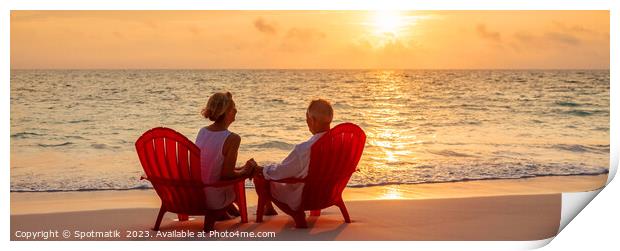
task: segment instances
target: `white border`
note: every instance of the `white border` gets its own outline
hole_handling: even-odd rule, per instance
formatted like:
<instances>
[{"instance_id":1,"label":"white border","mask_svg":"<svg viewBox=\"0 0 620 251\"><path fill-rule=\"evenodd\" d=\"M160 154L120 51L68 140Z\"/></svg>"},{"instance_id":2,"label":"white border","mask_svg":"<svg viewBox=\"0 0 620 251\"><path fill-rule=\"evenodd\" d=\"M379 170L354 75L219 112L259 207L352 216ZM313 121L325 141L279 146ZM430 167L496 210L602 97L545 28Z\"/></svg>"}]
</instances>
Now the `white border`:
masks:
<instances>
[{"instance_id":1,"label":"white border","mask_svg":"<svg viewBox=\"0 0 620 251\"><path fill-rule=\"evenodd\" d=\"M378 1L364 0L358 1L296 0L292 1L270 0L265 1L245 0L214 1L202 0L155 0L151 1L135 0L65 0L61 1L45 0L1 0L0 4L1 62L0 74L4 80L0 94L2 117L2 141L0 153L4 164L2 184L8 189L10 183L9 157L10 135L10 104L9 93L10 67L9 10L79 10L84 9L125 10L173 10L196 9L238 9L253 10L322 9L345 10L387 9L441 10L607 10L612 9L611 36L611 112L610 119L612 140L617 138L618 112L616 73L618 74L618 56L615 44L618 40L616 31L619 20L617 1L605 0L497 0L493 1L475 0L442 0L434 1L420 0L404 1L384 0ZM10 196L8 190L1 193L2 209L2 229L0 235L11 250L31 250L43 247L53 250L111 250L133 248L156 250L164 249L168 250L180 247L191 248L228 249L232 248L251 249L293 248L306 250L319 248L363 250L394 249L414 249L430 250L461 249L484 250L526 249L542 247L552 239L528 242L292 242L160 242L9 242L10 214L9 204ZM582 229L575 238L563 239L569 243L563 247L572 247L571 243L583 242L582 235L594 232L590 237L590 242L600 242L595 229ZM610 147L611 151L610 162L616 164L611 168L609 182L613 177L617 168L618 157L617 142L613 140ZM616 196L607 196L607 201L595 202L613 204ZM603 214L610 211L602 211L597 214Z\"/></svg>"},{"instance_id":2,"label":"white border","mask_svg":"<svg viewBox=\"0 0 620 251\"><path fill-rule=\"evenodd\" d=\"M553 10L608 10L612 0L546 0L542 1L530 0L503 0L495 1L473 0L439 0L435 1L419 0L382 0L378 1L368 0L342 0L338 1L318 0L297 0L293 1L271 0L230 0L226 1L200 0L114 0L60 0L56 1L48 0L5 0L9 9L24 9L33 10L42 9L69 10L92 9L119 10L127 9L140 10L146 9L151 10L221 9L242 10L290 10L294 9L309 10L325 9L334 10L373 10L380 9L384 10L395 9L430 10Z\"/></svg>"},{"instance_id":3,"label":"white border","mask_svg":"<svg viewBox=\"0 0 620 251\"><path fill-rule=\"evenodd\" d=\"M620 203L617 198L620 193L620 185L616 182L612 182L597 195L588 206L581 211L578 216L567 225L562 231L549 245L545 247L545 250L580 250L618 250L618 245L617 226L620 226L620 217L617 217L616 212L620 211Z\"/></svg>"},{"instance_id":4,"label":"white border","mask_svg":"<svg viewBox=\"0 0 620 251\"><path fill-rule=\"evenodd\" d=\"M618 43L620 40L618 36L620 17L620 12L619 5L616 0L615 9L610 10L610 86L610 139L618 139L618 130L620 102L618 100L618 80L617 76L619 64L618 51ZM610 140L610 169L607 184L611 182L617 172L619 161L618 155L620 151L618 149L618 140Z\"/></svg>"}]
</instances>

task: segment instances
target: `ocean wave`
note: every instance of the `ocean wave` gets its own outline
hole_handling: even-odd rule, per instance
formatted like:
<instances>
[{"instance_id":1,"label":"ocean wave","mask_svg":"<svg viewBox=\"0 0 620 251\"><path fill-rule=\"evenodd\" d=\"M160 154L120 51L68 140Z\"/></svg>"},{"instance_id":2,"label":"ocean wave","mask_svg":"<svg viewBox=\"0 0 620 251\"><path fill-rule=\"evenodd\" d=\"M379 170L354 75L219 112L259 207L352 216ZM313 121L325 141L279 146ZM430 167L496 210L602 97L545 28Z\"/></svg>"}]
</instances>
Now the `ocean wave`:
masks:
<instances>
[{"instance_id":1,"label":"ocean wave","mask_svg":"<svg viewBox=\"0 0 620 251\"><path fill-rule=\"evenodd\" d=\"M382 186L391 185L405 185L426 184L449 183L463 182L472 181L497 180L510 180L531 178L542 177L551 177L558 176L556 177L569 176L592 176L606 174L608 173L608 169L604 171L596 172L588 172L569 174L543 174L523 175L511 177L485 177L473 178L469 177L456 179L451 179L432 181L417 181L409 182L405 181L383 182L363 184L348 184L347 187L351 187L355 188L366 187Z\"/></svg>"},{"instance_id":2,"label":"ocean wave","mask_svg":"<svg viewBox=\"0 0 620 251\"><path fill-rule=\"evenodd\" d=\"M385 164L389 166L414 166L416 167L412 167L415 169L422 168L420 169L427 168L433 168L433 166L429 165L423 166L415 166L416 162L404 161L390 161Z\"/></svg>"},{"instance_id":3,"label":"ocean wave","mask_svg":"<svg viewBox=\"0 0 620 251\"><path fill-rule=\"evenodd\" d=\"M582 105L574 102L566 101L556 101L555 104L560 106L571 107L577 107Z\"/></svg>"},{"instance_id":4,"label":"ocean wave","mask_svg":"<svg viewBox=\"0 0 620 251\"><path fill-rule=\"evenodd\" d=\"M18 132L20 133L11 134L10 138L27 138L31 136L43 136L45 135L36 133L28 132Z\"/></svg>"},{"instance_id":5,"label":"ocean wave","mask_svg":"<svg viewBox=\"0 0 620 251\"><path fill-rule=\"evenodd\" d=\"M67 137L65 138L78 139L84 139L86 138L76 135L68 135L64 137Z\"/></svg>"},{"instance_id":6,"label":"ocean wave","mask_svg":"<svg viewBox=\"0 0 620 251\"><path fill-rule=\"evenodd\" d=\"M87 188L80 188L58 189L45 189L25 188L11 188L10 192L80 192L103 191L117 191L140 190L148 190L154 188L149 184L143 184L135 186L124 188L91 188L93 187Z\"/></svg>"},{"instance_id":7,"label":"ocean wave","mask_svg":"<svg viewBox=\"0 0 620 251\"><path fill-rule=\"evenodd\" d=\"M582 172L567 174L543 174L521 175L517 175L509 177L468 177L452 179L419 181L392 181L357 184L347 184L347 187L353 188L372 187L378 186L399 185L431 184L444 183L450 183L474 181L495 180L510 180L543 177L583 176L592 176L606 174L610 173L606 168L600 171L586 172ZM147 190L154 189L150 183L145 183L139 185L123 188L95 188L91 187L87 188L50 189L22 188L11 188L10 192L20 193L25 192L83 192L106 191L120 191L143 190ZM253 184L250 182L245 182L245 188L254 188Z\"/></svg>"},{"instance_id":8,"label":"ocean wave","mask_svg":"<svg viewBox=\"0 0 620 251\"><path fill-rule=\"evenodd\" d=\"M282 99L276 98L275 99L271 99L270 102L280 104L287 104L287 102Z\"/></svg>"},{"instance_id":9,"label":"ocean wave","mask_svg":"<svg viewBox=\"0 0 620 251\"><path fill-rule=\"evenodd\" d=\"M36 92L37 90L30 88L23 87L21 88L16 88L15 91L17 92L21 91L30 92Z\"/></svg>"},{"instance_id":10,"label":"ocean wave","mask_svg":"<svg viewBox=\"0 0 620 251\"><path fill-rule=\"evenodd\" d=\"M80 119L78 120L72 120L67 122L73 124L77 123L90 122L92 122L92 120L88 119Z\"/></svg>"},{"instance_id":11,"label":"ocean wave","mask_svg":"<svg viewBox=\"0 0 620 251\"><path fill-rule=\"evenodd\" d=\"M72 142L63 142L65 143L53 144L45 144L39 143L38 146L43 147L58 147L70 145L75 144Z\"/></svg>"},{"instance_id":12,"label":"ocean wave","mask_svg":"<svg viewBox=\"0 0 620 251\"><path fill-rule=\"evenodd\" d=\"M468 125L481 125L482 123L481 121L477 120L464 120L460 121L460 123Z\"/></svg>"},{"instance_id":13,"label":"ocean wave","mask_svg":"<svg viewBox=\"0 0 620 251\"><path fill-rule=\"evenodd\" d=\"M353 107L352 105L341 102L337 102L332 105L335 108L349 109Z\"/></svg>"},{"instance_id":14,"label":"ocean wave","mask_svg":"<svg viewBox=\"0 0 620 251\"><path fill-rule=\"evenodd\" d=\"M441 150L437 151L429 150L427 152L438 155L453 157L473 157L475 156L463 153L459 153L454 151L448 150Z\"/></svg>"},{"instance_id":15,"label":"ocean wave","mask_svg":"<svg viewBox=\"0 0 620 251\"><path fill-rule=\"evenodd\" d=\"M606 153L604 152L609 152L609 145L596 145L588 146L576 144L556 144L551 146L551 148L561 150L573 152L601 152Z\"/></svg>"},{"instance_id":16,"label":"ocean wave","mask_svg":"<svg viewBox=\"0 0 620 251\"><path fill-rule=\"evenodd\" d=\"M146 91L148 92L146 93L153 94L162 94L167 92L164 90L154 90L150 89Z\"/></svg>"},{"instance_id":17,"label":"ocean wave","mask_svg":"<svg viewBox=\"0 0 620 251\"><path fill-rule=\"evenodd\" d=\"M110 147L110 146L105 144L99 143L95 144L91 144L91 147L95 149L106 149Z\"/></svg>"},{"instance_id":18,"label":"ocean wave","mask_svg":"<svg viewBox=\"0 0 620 251\"><path fill-rule=\"evenodd\" d=\"M572 110L564 112L566 114L578 116L589 116L593 114L593 112L586 111L582 110Z\"/></svg>"},{"instance_id":19,"label":"ocean wave","mask_svg":"<svg viewBox=\"0 0 620 251\"><path fill-rule=\"evenodd\" d=\"M274 148L282 150L289 150L293 149L295 145L280 141L268 141L268 142L257 144L248 145L248 147L252 148L256 148L265 149Z\"/></svg>"},{"instance_id":20,"label":"ocean wave","mask_svg":"<svg viewBox=\"0 0 620 251\"><path fill-rule=\"evenodd\" d=\"M517 77L516 78L514 77L510 79L513 82L521 83L525 83L529 81L528 80L523 78Z\"/></svg>"},{"instance_id":21,"label":"ocean wave","mask_svg":"<svg viewBox=\"0 0 620 251\"><path fill-rule=\"evenodd\" d=\"M567 83L584 83L582 81L574 80L565 80L562 82Z\"/></svg>"}]
</instances>

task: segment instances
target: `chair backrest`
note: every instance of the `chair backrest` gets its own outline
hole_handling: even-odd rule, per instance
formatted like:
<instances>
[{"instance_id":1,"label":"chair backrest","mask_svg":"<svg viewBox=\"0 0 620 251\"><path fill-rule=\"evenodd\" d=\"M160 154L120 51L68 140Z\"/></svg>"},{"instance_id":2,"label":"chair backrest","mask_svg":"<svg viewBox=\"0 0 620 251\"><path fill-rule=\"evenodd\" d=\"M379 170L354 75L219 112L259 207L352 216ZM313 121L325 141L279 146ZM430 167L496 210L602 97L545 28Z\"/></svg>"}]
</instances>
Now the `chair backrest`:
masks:
<instances>
[{"instance_id":1,"label":"chair backrest","mask_svg":"<svg viewBox=\"0 0 620 251\"><path fill-rule=\"evenodd\" d=\"M146 132L136 141L135 146L142 166L147 177L151 182L155 190L161 199L163 204L168 211L181 213L186 212L199 212L206 209L206 205L204 191L202 186L200 162L200 149L192 142L181 134L169 128L157 127Z\"/></svg>"},{"instance_id":2,"label":"chair backrest","mask_svg":"<svg viewBox=\"0 0 620 251\"><path fill-rule=\"evenodd\" d=\"M351 176L355 171L362 154L365 145L366 135L360 127L351 123L343 123L336 126L327 132L318 140L312 145L308 174L305 179L305 184L302 197L302 203L301 207L305 210L313 210L320 209L334 205L341 200L341 195Z\"/></svg>"}]
</instances>

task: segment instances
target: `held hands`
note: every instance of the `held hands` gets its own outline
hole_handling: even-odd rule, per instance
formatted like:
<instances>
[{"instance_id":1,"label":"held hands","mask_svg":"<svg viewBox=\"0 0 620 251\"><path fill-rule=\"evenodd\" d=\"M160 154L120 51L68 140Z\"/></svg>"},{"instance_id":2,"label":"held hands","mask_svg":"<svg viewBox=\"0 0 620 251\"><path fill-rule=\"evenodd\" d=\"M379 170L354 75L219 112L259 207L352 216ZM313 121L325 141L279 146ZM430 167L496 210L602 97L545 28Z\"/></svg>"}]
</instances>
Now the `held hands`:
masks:
<instances>
[{"instance_id":1,"label":"held hands","mask_svg":"<svg viewBox=\"0 0 620 251\"><path fill-rule=\"evenodd\" d=\"M250 179L256 175L256 174L262 172L260 171L263 171L258 169L263 169L259 167L256 161L252 158L247 161L246 160L245 169L246 169L245 173Z\"/></svg>"},{"instance_id":2,"label":"held hands","mask_svg":"<svg viewBox=\"0 0 620 251\"><path fill-rule=\"evenodd\" d=\"M247 161L246 160L246 165L249 166L250 166L254 168L258 166L257 162L252 158L250 159Z\"/></svg>"}]
</instances>

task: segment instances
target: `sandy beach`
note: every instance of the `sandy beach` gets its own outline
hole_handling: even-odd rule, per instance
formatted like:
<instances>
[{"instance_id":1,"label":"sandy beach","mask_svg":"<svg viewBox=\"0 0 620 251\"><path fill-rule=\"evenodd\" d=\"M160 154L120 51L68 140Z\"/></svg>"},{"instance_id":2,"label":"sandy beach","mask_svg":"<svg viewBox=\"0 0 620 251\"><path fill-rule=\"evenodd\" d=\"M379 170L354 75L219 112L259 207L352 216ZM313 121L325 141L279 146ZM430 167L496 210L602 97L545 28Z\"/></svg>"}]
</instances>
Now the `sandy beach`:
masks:
<instances>
[{"instance_id":1,"label":"sandy beach","mask_svg":"<svg viewBox=\"0 0 620 251\"><path fill-rule=\"evenodd\" d=\"M323 211L321 217L308 217L309 229L295 229L291 218L281 213L277 216L267 217L264 223L258 224L254 222L255 216L256 197L253 189L247 188L249 217L249 224L239 224L239 218L215 223L216 231L243 232L272 232L274 236L259 238L237 237L213 237L205 239L230 240L536 240L549 238L556 234L559 226L561 205L561 192L593 191L606 183L607 175L590 176L554 176L522 179L477 181L408 185L395 185L345 189L344 197L353 222L349 224L344 223L337 208L333 207ZM94 232L120 231L120 238L86 237L81 240L181 240L206 238L180 236L181 233L199 233L202 227L202 217L194 217L188 222L175 222L176 215L171 213L165 215L161 230L161 234L178 235L174 237L156 236L156 232L150 230L157 214L160 202L153 190L32 193L11 193L11 240L26 240L16 235L28 231L59 231L70 230L70 238L52 237L47 240L78 240L73 231ZM138 233L143 237L128 237L127 233Z\"/></svg>"}]
</instances>

